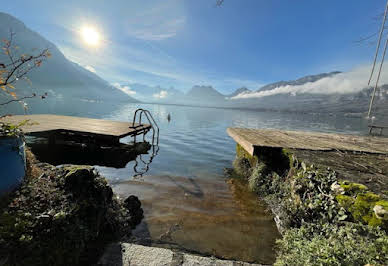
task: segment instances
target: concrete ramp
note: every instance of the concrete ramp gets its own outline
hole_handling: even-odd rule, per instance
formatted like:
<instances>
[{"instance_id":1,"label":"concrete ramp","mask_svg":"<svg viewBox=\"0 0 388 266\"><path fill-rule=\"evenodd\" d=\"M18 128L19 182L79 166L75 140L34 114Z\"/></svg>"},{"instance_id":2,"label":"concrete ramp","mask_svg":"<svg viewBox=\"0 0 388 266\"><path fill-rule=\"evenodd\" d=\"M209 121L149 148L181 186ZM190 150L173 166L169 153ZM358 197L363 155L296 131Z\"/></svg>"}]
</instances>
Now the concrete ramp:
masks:
<instances>
[{"instance_id":1,"label":"concrete ramp","mask_svg":"<svg viewBox=\"0 0 388 266\"><path fill-rule=\"evenodd\" d=\"M253 264L242 262L226 260L222 260L211 257L204 257L170 250L170 249L151 247L127 243L116 243L108 247L105 253L97 265L112 266L186 266L195 266L199 265L204 266L260 266L260 264Z\"/></svg>"}]
</instances>

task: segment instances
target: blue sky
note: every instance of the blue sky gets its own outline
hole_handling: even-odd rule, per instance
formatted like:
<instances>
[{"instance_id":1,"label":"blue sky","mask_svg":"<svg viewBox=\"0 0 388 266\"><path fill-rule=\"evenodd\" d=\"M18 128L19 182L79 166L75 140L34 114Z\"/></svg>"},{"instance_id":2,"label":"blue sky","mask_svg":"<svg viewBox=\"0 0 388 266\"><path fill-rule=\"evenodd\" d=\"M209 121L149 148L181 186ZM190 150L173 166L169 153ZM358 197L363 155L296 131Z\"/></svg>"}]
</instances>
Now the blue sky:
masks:
<instances>
[{"instance_id":1,"label":"blue sky","mask_svg":"<svg viewBox=\"0 0 388 266\"><path fill-rule=\"evenodd\" d=\"M194 85L211 85L220 91L226 93L244 85L253 90L269 82L294 79L306 75L337 70L346 71L371 63L375 47L368 42L360 44L356 41L377 31L381 20L375 18L384 11L385 0L243 0L225 0L224 5L218 9L215 5L215 0L74 0L53 1L37 0L14 0L2 5L2 10L22 20L26 25L57 45L69 59L95 70L97 74L111 83L121 83L136 82L149 85L160 85L164 87L173 87L186 91ZM95 47L90 47L83 42L79 32L83 26L93 27L101 34L103 42Z\"/></svg>"}]
</instances>

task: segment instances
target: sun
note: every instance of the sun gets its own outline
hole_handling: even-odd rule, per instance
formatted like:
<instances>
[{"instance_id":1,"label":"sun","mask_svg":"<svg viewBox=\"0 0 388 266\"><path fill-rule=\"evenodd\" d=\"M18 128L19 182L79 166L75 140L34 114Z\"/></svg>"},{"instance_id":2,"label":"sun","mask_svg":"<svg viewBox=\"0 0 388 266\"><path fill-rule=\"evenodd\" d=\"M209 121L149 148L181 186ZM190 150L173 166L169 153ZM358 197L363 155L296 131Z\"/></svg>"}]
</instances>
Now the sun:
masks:
<instances>
[{"instance_id":1,"label":"sun","mask_svg":"<svg viewBox=\"0 0 388 266\"><path fill-rule=\"evenodd\" d=\"M97 46L100 42L101 39L100 34L95 28L91 27L83 27L81 30L81 35L85 43L92 46Z\"/></svg>"}]
</instances>

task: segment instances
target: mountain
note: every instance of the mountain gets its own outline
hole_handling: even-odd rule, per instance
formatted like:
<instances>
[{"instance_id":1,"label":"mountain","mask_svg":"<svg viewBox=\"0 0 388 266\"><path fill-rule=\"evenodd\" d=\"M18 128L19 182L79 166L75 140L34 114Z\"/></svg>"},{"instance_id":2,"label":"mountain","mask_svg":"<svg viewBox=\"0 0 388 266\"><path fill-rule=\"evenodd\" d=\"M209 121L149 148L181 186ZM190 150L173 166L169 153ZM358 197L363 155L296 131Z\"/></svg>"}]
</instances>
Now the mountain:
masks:
<instances>
[{"instance_id":1,"label":"mountain","mask_svg":"<svg viewBox=\"0 0 388 266\"><path fill-rule=\"evenodd\" d=\"M258 89L257 91L263 91L275 89L275 88L289 85L291 86L302 85L309 82L314 82L324 78L333 76L338 74L342 72L336 71L332 71L334 72L327 73L323 73L315 75L310 75L300 78L296 80L286 81L281 81L269 84L266 85Z\"/></svg>"},{"instance_id":2,"label":"mountain","mask_svg":"<svg viewBox=\"0 0 388 266\"><path fill-rule=\"evenodd\" d=\"M13 40L13 45L17 45L19 48L15 50L15 54L31 54L36 53L43 49L48 48L52 56L44 62L41 67L33 70L27 75L30 80L35 91L49 91L52 97L58 97L93 100L108 100L132 102L136 102L136 100L114 87L94 73L71 61L66 58L55 45L27 27L23 22L8 14L0 12L0 39L10 39L10 30L15 33ZM18 82L16 85L20 92L27 91L29 86L24 82ZM3 53L0 57L0 62L7 62L7 58Z\"/></svg>"},{"instance_id":3,"label":"mountain","mask_svg":"<svg viewBox=\"0 0 388 266\"><path fill-rule=\"evenodd\" d=\"M240 94L250 93L252 91L250 90L249 89L245 87L241 87L241 88L235 90L233 93L226 95L226 97L230 98L236 96Z\"/></svg>"},{"instance_id":4,"label":"mountain","mask_svg":"<svg viewBox=\"0 0 388 266\"><path fill-rule=\"evenodd\" d=\"M224 95L220 93L211 86L200 86L196 85L191 88L186 94L186 96L190 99L196 99L212 101L213 100L214 100L218 101L226 99Z\"/></svg>"}]
</instances>

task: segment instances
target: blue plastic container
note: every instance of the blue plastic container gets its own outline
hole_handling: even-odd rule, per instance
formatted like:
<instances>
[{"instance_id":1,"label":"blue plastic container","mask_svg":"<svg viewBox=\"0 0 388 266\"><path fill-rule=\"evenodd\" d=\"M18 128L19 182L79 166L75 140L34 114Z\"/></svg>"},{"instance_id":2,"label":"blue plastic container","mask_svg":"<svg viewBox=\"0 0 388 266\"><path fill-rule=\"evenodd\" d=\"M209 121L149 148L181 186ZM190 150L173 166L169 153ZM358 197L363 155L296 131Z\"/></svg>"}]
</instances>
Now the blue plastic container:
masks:
<instances>
[{"instance_id":1,"label":"blue plastic container","mask_svg":"<svg viewBox=\"0 0 388 266\"><path fill-rule=\"evenodd\" d=\"M26 172L25 142L22 138L14 137L0 137L0 195L7 193L18 187L22 182Z\"/></svg>"}]
</instances>

